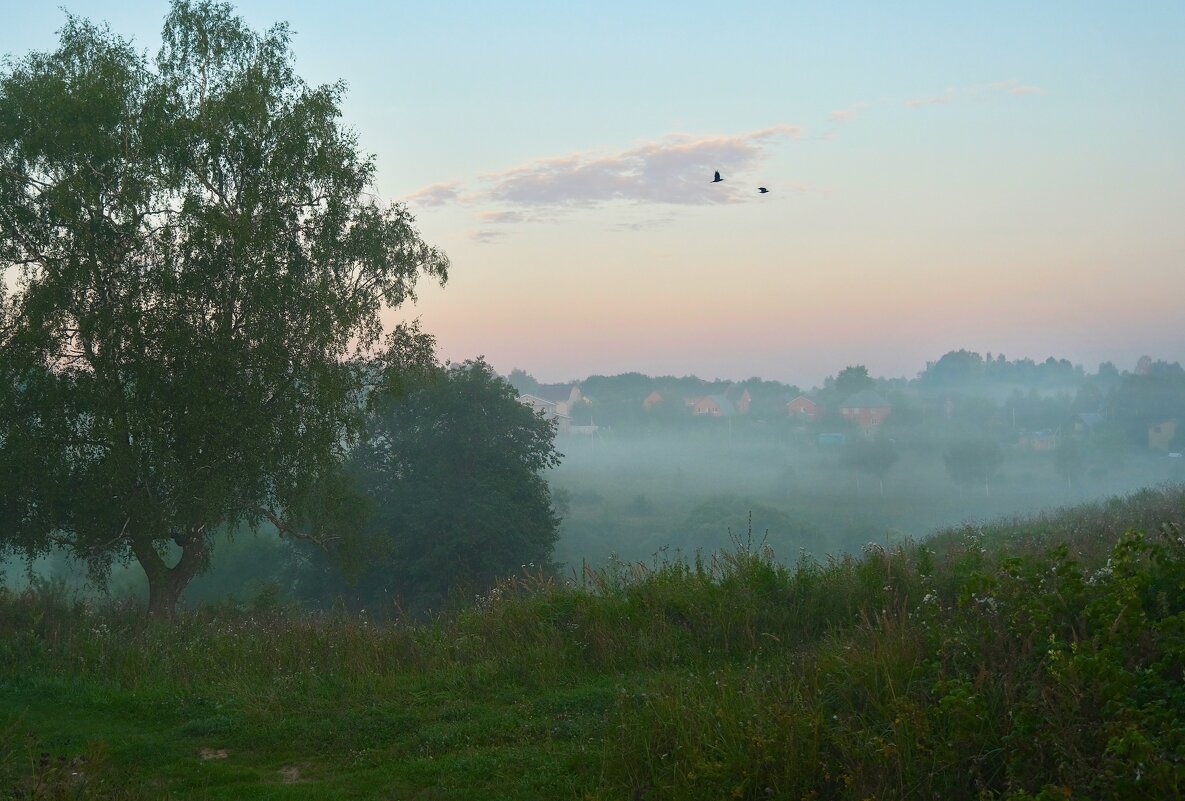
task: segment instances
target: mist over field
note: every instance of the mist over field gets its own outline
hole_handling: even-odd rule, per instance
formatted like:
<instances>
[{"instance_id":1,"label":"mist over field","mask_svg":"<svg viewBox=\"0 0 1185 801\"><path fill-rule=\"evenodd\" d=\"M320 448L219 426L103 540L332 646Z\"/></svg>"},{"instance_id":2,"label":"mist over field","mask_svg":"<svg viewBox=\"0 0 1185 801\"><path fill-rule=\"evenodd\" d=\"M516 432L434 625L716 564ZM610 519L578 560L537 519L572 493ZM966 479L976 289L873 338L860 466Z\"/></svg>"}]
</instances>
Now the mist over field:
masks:
<instances>
[{"instance_id":1,"label":"mist over field","mask_svg":"<svg viewBox=\"0 0 1185 801\"><path fill-rule=\"evenodd\" d=\"M671 380L633 378L633 391L621 389L626 380L589 379L587 400L575 413L611 423L558 438L566 459L548 478L566 493L568 507L556 558L571 564L617 557L636 561L709 552L740 542L768 543L783 560L793 561L803 552L819 558L858 551L868 543L884 544L922 538L939 528L1039 512L1183 479L1182 439L1172 423L1183 411L1183 384L1179 366L1148 361L1122 375L1110 364L1093 374L1052 359L1048 365L1003 363L965 352L952 352L910 381L858 381L856 388L841 385L861 368L842 371L823 387L803 392L771 382L722 382L681 393ZM666 384L668 397L681 406L689 398L752 392L751 406L743 413L731 406L721 416L684 409L641 408L646 394ZM837 411L858 388L870 389L888 405L884 422L863 427ZM951 451L967 443L984 443L995 454L981 479L959 480ZM786 405L803 394L833 406L815 419L787 414ZM1166 422L1167 438L1147 433ZM883 464L875 465L875 447L884 449Z\"/></svg>"},{"instance_id":2,"label":"mist over field","mask_svg":"<svg viewBox=\"0 0 1185 801\"><path fill-rule=\"evenodd\" d=\"M540 560L567 577L616 560L654 564L746 546L767 545L783 563L861 553L869 544L887 546L924 539L936 530L1037 514L1185 479L1185 436L1175 426L1185 415L1185 375L1178 364L1146 358L1124 372L1107 363L1092 372L1053 357L1041 363L952 350L911 379L878 379L856 364L809 390L758 379L735 382L625 374L546 386L520 369L508 375L519 403L552 424L560 462L543 472L559 516L558 538L550 558ZM209 572L197 578L185 597L190 603L251 598L262 592L300 595L291 567L303 551L267 532L241 531L221 544ZM86 587L84 567L61 553L34 562L34 574ZM987 450L978 475L960 475L955 452L968 445ZM869 423L845 405L861 396L886 405L882 416ZM143 592L137 572L117 570L111 586L118 592ZM432 444L461 456L477 444L462 433L457 440ZM6 566L8 582L20 586L28 569L14 561ZM335 586L338 593L351 594L350 582ZM802 398L818 405L804 414Z\"/></svg>"},{"instance_id":3,"label":"mist over field","mask_svg":"<svg viewBox=\"0 0 1185 801\"><path fill-rule=\"evenodd\" d=\"M712 552L733 544L733 537L769 544L782 559L793 560L802 550L816 557L859 551L866 543L886 544L925 537L936 529L1040 511L1130 492L1182 477L1181 469L1164 454L1133 454L1117 466L1096 464L1071 486L1057 471L1052 453L1008 452L988 496L982 488L962 489L946 474L941 441L902 445L899 461L885 477L883 498L876 480L844 465L841 446L825 446L788 434L765 431L726 432L718 430L696 442L671 434L625 442L607 435L593 446L586 440L560 440L566 461L549 475L552 484L568 492L568 507L556 558L571 565L586 559L597 564L613 554L628 560L647 560L668 550L687 555Z\"/></svg>"}]
</instances>

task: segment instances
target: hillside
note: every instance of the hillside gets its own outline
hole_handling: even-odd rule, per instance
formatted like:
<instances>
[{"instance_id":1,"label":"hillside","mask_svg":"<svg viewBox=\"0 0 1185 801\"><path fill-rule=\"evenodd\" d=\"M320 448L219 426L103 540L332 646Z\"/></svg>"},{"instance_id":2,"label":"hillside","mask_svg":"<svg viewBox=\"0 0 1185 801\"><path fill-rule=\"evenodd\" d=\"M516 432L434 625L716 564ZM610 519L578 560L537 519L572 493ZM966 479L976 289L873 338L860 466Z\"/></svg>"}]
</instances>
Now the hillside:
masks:
<instances>
[{"instance_id":1,"label":"hillside","mask_svg":"<svg viewBox=\"0 0 1185 801\"><path fill-rule=\"evenodd\" d=\"M1172 798L1185 790L1185 488L1171 487L1043 515L943 531L926 540L788 567L747 536L716 557L645 565L619 563L567 579L529 573L505 581L473 606L418 625L383 625L343 614L308 617L280 608L207 608L185 614L172 625L146 624L139 608L73 601L49 586L0 593L0 796L16 798L429 799Z\"/></svg>"}]
</instances>

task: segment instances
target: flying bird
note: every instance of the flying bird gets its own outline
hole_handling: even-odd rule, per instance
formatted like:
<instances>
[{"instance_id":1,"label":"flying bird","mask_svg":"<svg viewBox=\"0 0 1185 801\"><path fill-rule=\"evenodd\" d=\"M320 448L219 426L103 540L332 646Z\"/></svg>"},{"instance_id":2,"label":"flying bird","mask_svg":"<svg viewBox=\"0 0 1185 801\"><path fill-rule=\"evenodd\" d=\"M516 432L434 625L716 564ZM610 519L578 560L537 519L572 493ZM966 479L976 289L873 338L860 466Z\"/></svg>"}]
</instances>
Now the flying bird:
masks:
<instances>
[{"instance_id":1,"label":"flying bird","mask_svg":"<svg viewBox=\"0 0 1185 801\"><path fill-rule=\"evenodd\" d=\"M714 176L713 183L717 182L721 182L723 180L720 175L720 171L715 171Z\"/></svg>"},{"instance_id":2,"label":"flying bird","mask_svg":"<svg viewBox=\"0 0 1185 801\"><path fill-rule=\"evenodd\" d=\"M758 189L759 193L763 194L768 193L769 190L765 187L759 187Z\"/></svg>"}]
</instances>

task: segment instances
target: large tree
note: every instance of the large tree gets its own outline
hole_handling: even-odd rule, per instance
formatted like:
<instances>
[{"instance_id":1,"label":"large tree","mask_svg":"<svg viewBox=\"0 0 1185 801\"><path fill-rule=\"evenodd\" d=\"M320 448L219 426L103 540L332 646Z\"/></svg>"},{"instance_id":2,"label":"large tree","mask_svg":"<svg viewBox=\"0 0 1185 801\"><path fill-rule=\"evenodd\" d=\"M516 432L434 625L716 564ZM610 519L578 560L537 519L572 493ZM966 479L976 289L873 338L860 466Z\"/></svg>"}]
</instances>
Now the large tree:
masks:
<instances>
[{"instance_id":1,"label":"large tree","mask_svg":"<svg viewBox=\"0 0 1185 801\"><path fill-rule=\"evenodd\" d=\"M876 383L864 365L847 366L835 376L833 385L840 402L861 391L873 389Z\"/></svg>"},{"instance_id":2,"label":"large tree","mask_svg":"<svg viewBox=\"0 0 1185 801\"><path fill-rule=\"evenodd\" d=\"M559 516L543 472L560 462L554 444L555 425L516 400L517 391L481 359L410 373L398 394L380 393L364 439L350 458L350 473L373 510L364 540L329 549L353 576L352 588L335 579L327 560L315 551L303 577L313 584L297 590L307 596L345 594L368 606L394 599L414 609L438 607L454 589L481 593L499 577L516 572L528 562L542 568L549 563L558 534Z\"/></svg>"},{"instance_id":3,"label":"large tree","mask_svg":"<svg viewBox=\"0 0 1185 801\"><path fill-rule=\"evenodd\" d=\"M35 554L60 545L87 561L98 576L115 560L138 560L148 579L150 612L169 616L186 584L208 563L212 532L223 525L272 523L283 533L317 537L327 532L342 504L329 501L345 449L361 425L363 385L374 373L360 369L360 358L426 348L423 335L405 329L384 343L380 312L411 297L418 276L445 279L448 260L421 240L406 209L378 205L370 192L375 166L339 120L343 85L309 87L295 74L287 29L280 24L261 34L251 30L223 4L176 1L164 24L162 48L154 62L105 28L70 17L54 52L29 54L0 75L0 268L7 288L0 307L0 548Z\"/></svg>"}]
</instances>

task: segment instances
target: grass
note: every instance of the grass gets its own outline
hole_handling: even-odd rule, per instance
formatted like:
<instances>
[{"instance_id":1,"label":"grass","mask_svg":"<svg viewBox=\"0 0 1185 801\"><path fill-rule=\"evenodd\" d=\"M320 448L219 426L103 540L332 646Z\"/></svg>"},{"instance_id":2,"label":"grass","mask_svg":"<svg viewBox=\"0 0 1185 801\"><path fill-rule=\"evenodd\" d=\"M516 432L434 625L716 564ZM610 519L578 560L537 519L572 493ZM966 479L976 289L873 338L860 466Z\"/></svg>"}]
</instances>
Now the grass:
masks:
<instances>
[{"instance_id":1,"label":"grass","mask_svg":"<svg viewBox=\"0 0 1185 801\"><path fill-rule=\"evenodd\" d=\"M0 593L0 797L123 799L569 798L573 799L1172 798L1185 792L1185 493L1178 486L1038 516L945 531L924 542L867 548L862 555L784 565L747 538L712 558L613 564L566 580L536 572L505 580L473 607L421 624L385 624L339 615L308 617L292 610L211 608L185 614L172 625L149 624L134 606L80 602L47 585Z\"/></svg>"}]
</instances>

